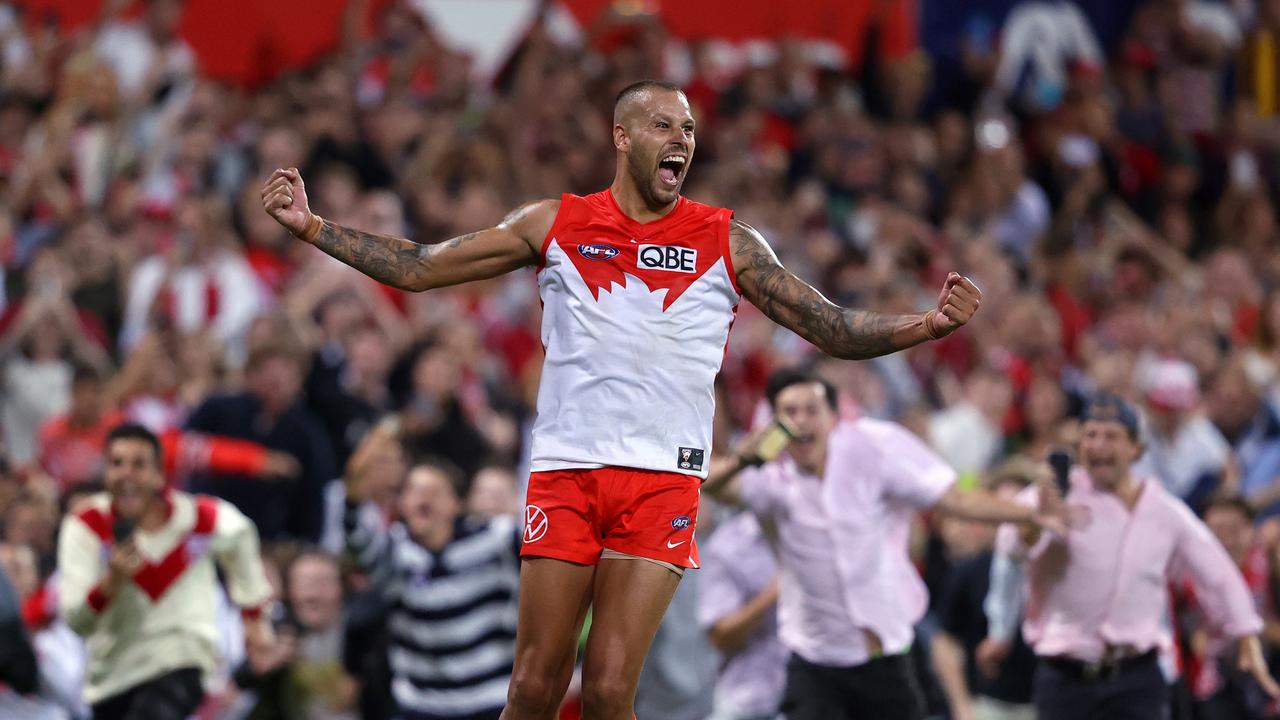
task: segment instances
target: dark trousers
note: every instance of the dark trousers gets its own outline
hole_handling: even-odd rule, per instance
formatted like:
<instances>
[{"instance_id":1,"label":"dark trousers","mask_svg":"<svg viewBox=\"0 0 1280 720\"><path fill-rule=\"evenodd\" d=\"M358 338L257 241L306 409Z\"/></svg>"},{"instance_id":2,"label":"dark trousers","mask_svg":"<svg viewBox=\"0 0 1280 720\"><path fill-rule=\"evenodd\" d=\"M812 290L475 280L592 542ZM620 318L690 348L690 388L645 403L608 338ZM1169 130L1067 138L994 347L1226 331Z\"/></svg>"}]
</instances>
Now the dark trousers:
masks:
<instances>
[{"instance_id":1,"label":"dark trousers","mask_svg":"<svg viewBox=\"0 0 1280 720\"><path fill-rule=\"evenodd\" d=\"M792 654L787 667L787 679L782 711L786 720L921 720L925 717L923 696L910 655L898 655L879 658L854 667L835 667L812 664Z\"/></svg>"},{"instance_id":2,"label":"dark trousers","mask_svg":"<svg viewBox=\"0 0 1280 720\"><path fill-rule=\"evenodd\" d=\"M1167 720L1170 716L1170 692L1155 657L1125 669L1110 677L1092 680L1083 679L1064 671L1045 659L1037 664L1033 687L1034 700L1040 720Z\"/></svg>"},{"instance_id":3,"label":"dark trousers","mask_svg":"<svg viewBox=\"0 0 1280 720\"><path fill-rule=\"evenodd\" d=\"M94 720L184 720L196 710L204 699L201 671L195 668L183 668L156 677L119 694L100 701L92 707Z\"/></svg>"}]
</instances>

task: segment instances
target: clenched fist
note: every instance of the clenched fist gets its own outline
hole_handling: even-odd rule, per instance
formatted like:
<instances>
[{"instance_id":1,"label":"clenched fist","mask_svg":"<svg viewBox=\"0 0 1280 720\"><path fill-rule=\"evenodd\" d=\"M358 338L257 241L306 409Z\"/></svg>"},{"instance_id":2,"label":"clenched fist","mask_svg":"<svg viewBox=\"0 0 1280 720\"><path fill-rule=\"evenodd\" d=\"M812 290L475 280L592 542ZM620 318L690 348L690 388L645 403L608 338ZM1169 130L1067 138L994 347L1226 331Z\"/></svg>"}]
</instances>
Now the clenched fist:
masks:
<instances>
[{"instance_id":1,"label":"clenched fist","mask_svg":"<svg viewBox=\"0 0 1280 720\"><path fill-rule=\"evenodd\" d=\"M276 169L264 184L262 191L262 200L265 211L294 235L308 241L313 240L321 225L319 218L310 212L303 181L297 168Z\"/></svg>"},{"instance_id":2,"label":"clenched fist","mask_svg":"<svg viewBox=\"0 0 1280 720\"><path fill-rule=\"evenodd\" d=\"M967 323L980 306L982 292L971 280L953 271L948 276L939 297L937 308L926 315L926 326L935 339L948 335Z\"/></svg>"}]
</instances>

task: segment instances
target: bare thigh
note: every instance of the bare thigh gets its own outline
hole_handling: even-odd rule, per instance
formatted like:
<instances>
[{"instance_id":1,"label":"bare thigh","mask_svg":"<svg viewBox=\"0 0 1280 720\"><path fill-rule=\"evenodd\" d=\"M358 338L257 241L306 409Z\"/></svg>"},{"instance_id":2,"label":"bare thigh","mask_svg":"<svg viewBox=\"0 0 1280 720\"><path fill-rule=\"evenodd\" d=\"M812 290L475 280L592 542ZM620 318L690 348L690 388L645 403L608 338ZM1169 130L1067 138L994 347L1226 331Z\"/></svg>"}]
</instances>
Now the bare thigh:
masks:
<instances>
[{"instance_id":1,"label":"bare thigh","mask_svg":"<svg viewBox=\"0 0 1280 720\"><path fill-rule=\"evenodd\" d=\"M593 695L624 699L628 708L633 703L636 686L648 651L679 582L680 578L670 570L654 563L633 559L602 559L598 565L594 584L592 625L588 640L583 671L584 700L590 702ZM629 709L623 717L630 718Z\"/></svg>"},{"instance_id":2,"label":"bare thigh","mask_svg":"<svg viewBox=\"0 0 1280 720\"><path fill-rule=\"evenodd\" d=\"M592 588L596 567L548 558L533 557L522 560L513 685L530 680L536 684L550 684L557 706L571 678L583 620L592 598ZM524 720L519 714L509 708L508 718Z\"/></svg>"}]
</instances>

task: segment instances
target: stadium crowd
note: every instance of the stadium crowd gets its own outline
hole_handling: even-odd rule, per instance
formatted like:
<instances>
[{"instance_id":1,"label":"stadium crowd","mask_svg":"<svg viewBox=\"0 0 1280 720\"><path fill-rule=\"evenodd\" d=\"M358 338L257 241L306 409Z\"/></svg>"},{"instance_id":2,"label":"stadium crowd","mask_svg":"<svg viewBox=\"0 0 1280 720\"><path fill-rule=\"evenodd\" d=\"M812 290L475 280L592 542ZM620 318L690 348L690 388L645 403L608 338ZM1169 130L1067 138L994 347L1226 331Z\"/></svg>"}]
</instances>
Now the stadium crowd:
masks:
<instances>
[{"instance_id":1,"label":"stadium crowd","mask_svg":"<svg viewBox=\"0 0 1280 720\"><path fill-rule=\"evenodd\" d=\"M467 56L450 48L406 1L386 3L367 38L354 30L368 0L353 0L339 48L250 92L202 77L194 52L177 34L181 0L146 0L136 14L108 0L97 23L70 32L0 1L0 565L16 591L44 678L36 698L0 697L33 717L82 717L83 646L56 613L58 525L79 497L100 487L106 432L127 419L161 436L169 485L226 499L257 525L285 641L243 652L234 614L226 613L224 659L202 717L297 718L391 717L393 712L377 563L347 554L345 536L365 531L363 551L397 515L442 546L470 532L466 514L491 522L494 557L514 558L501 538L520 523L527 434L540 366L539 305L532 272L416 296L387 289L293 238L262 210L258 188L275 167L304 169L312 206L333 222L431 243L496 223L506 209L531 199L600 190L612 178L609 113L616 90L639 77L670 78L685 87L698 120L698 152L685 193L759 227L787 266L842 304L909 314L930 306L948 269L962 270L983 288L984 308L962 332L904 353L857 364L822 357L744 303L717 384L716 448L730 448L759 416L766 379L774 369L809 363L840 390L842 413L898 420L928 442L972 486L1026 485L1054 446L1074 443L1078 411L1095 391L1113 392L1142 408L1145 455L1138 465L1201 513L1246 577L1265 622L1273 666L1280 655L1280 148L1280 4L1274 0L1151 0L1135 4L1123 39L1104 47L1073 5L1035 0L1017 3L1002 26L969 33L948 84L933 83L929 55L884 33L847 72L796 39L748 49L710 40L677 44L652 17L605 14L578 43L558 42L539 20L496 76L477 83ZM968 720L980 696L1017 710L1030 702L1030 664L989 636L983 608L995 529L927 514L916 526L912 548L933 600L916 648L935 715ZM700 720L711 715L720 639L699 624L697 589L715 584L686 577L641 680L639 717ZM1166 658L1185 718L1276 717L1276 706L1226 689L1237 679L1200 627L1194 596L1171 588L1179 647ZM698 532L708 540L728 512L711 508ZM760 575L743 601L773 591ZM756 531L726 524L748 548ZM349 498L369 503L358 520Z\"/></svg>"}]
</instances>

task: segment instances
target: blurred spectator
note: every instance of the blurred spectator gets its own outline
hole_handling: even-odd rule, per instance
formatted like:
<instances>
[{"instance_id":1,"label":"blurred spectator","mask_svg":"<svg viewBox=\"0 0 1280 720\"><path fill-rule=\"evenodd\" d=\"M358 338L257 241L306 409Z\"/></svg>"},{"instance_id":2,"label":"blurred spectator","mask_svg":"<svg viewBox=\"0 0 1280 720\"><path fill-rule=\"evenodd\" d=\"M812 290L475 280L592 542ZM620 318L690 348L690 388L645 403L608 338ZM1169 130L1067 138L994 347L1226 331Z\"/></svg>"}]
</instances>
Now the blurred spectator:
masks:
<instances>
[{"instance_id":1,"label":"blurred spectator","mask_svg":"<svg viewBox=\"0 0 1280 720\"><path fill-rule=\"evenodd\" d=\"M38 451L38 430L49 417L66 410L69 404L74 360L105 373L109 366L105 353L87 335L81 318L67 296L67 268L60 256L48 249L31 262L28 277L37 280L23 300L9 308L10 322L0 335L0 361L3 365L3 426L9 456L17 463L27 463L36 459Z\"/></svg>"},{"instance_id":2,"label":"blurred spectator","mask_svg":"<svg viewBox=\"0 0 1280 720\"><path fill-rule=\"evenodd\" d=\"M938 677L946 695L952 720L1033 720L1036 712L1031 704L1031 684L1036 658L1016 631L1012 644L1001 651L1002 657L996 667L985 666L979 659L978 648L989 632L984 607L989 589L995 532L986 526L972 524L961 531L970 535L973 545L965 555L954 558L941 596L936 603L941 629L933 638L931 653ZM992 487L998 496L1011 499L1035 480L1036 465L1012 460L997 470Z\"/></svg>"},{"instance_id":3,"label":"blurred spectator","mask_svg":"<svg viewBox=\"0 0 1280 720\"><path fill-rule=\"evenodd\" d=\"M57 617L56 583L52 578L41 586L35 554L29 546L0 544L0 572L7 574L22 605L22 619L35 650L41 685L37 694L20 699L15 695L5 696L0 692L0 709L17 717L61 719L65 718L80 719L89 717L89 710L80 697L85 676L86 650L84 641Z\"/></svg>"},{"instance_id":4,"label":"blurred spectator","mask_svg":"<svg viewBox=\"0 0 1280 720\"><path fill-rule=\"evenodd\" d=\"M94 720L145 716L168 720L182 720L204 701L204 677L216 668L215 559L225 574L232 598L245 615L247 641L266 646L272 642L270 631L261 625L261 615L271 595L259 561L257 535L251 523L227 502L165 490L160 443L154 435L137 425L120 425L107 436L106 491L86 498L63 521L59 538L59 615L89 642L89 662L83 698L93 706Z\"/></svg>"},{"instance_id":5,"label":"blurred spectator","mask_svg":"<svg viewBox=\"0 0 1280 720\"><path fill-rule=\"evenodd\" d=\"M0 691L0 707L21 707L21 699L8 697L13 693L23 695L36 692L39 682L37 660L22 620L21 609L21 597L15 589L9 577L9 564L0 565L0 640L0 649L0 682L9 687Z\"/></svg>"},{"instance_id":6,"label":"blurred spectator","mask_svg":"<svg viewBox=\"0 0 1280 720\"><path fill-rule=\"evenodd\" d=\"M250 720L277 718L284 720L354 720L359 684L343 669L344 637L342 576L336 558L326 553L305 550L291 561L284 574L284 596L279 617L275 620L279 643L266 647L249 646L247 660L235 677L238 684L253 691L258 701L246 717Z\"/></svg>"},{"instance_id":7,"label":"blurred spectator","mask_svg":"<svg viewBox=\"0 0 1280 720\"><path fill-rule=\"evenodd\" d=\"M252 320L267 303L259 294L259 286L242 253L230 239L226 203L216 196L195 196L181 201L176 209L174 233L167 252L146 257L137 264L129 283L129 293L120 340L126 350L133 347L149 329L174 327L182 333L193 334L205 329L226 349L228 359L236 365L242 364L245 357L245 336ZM167 3L173 0L153 0L157 3Z\"/></svg>"},{"instance_id":8,"label":"blurred spectator","mask_svg":"<svg viewBox=\"0 0 1280 720\"><path fill-rule=\"evenodd\" d=\"M53 417L41 427L39 443L39 461L44 470L64 488L88 482L99 476L107 432L121 421L121 413L107 407L103 381L96 371L85 367L77 367L72 378L70 408L66 414Z\"/></svg>"},{"instance_id":9,"label":"blurred spectator","mask_svg":"<svg viewBox=\"0 0 1280 720\"><path fill-rule=\"evenodd\" d=\"M255 441L271 449L287 453L297 459L302 469L297 478L276 482L266 482L241 474L203 474L192 477L191 488L228 499L252 519L264 539L292 538L316 543L320 538L324 515L324 486L336 474L323 431L316 419L299 403L303 372L300 360L294 351L279 345L267 345L254 350L246 367L247 393L211 397L194 411L187 425L192 430Z\"/></svg>"},{"instance_id":10,"label":"blurred spectator","mask_svg":"<svg viewBox=\"0 0 1280 720\"><path fill-rule=\"evenodd\" d=\"M781 572L780 639L790 651L782 712L800 718L821 718L862 711L874 718L924 718L928 714L911 655L916 626L929 606L929 594L908 554L909 530L915 512L933 508L950 517L989 522L1012 521L1036 527L1061 521L1050 514L1038 516L984 490L960 490L955 471L903 426L871 419L839 420L836 389L810 372L784 369L771 375L766 393L777 418L790 428L786 454L743 473L752 464L764 435L753 435L733 457L718 459L702 490L748 508L775 528Z\"/></svg>"},{"instance_id":11,"label":"blurred spectator","mask_svg":"<svg viewBox=\"0 0 1280 720\"><path fill-rule=\"evenodd\" d=\"M1007 379L997 371L979 369L970 374L964 384L963 397L949 407L934 414L930 419L928 429L930 442L954 469L961 473L977 473L987 467L999 456L1003 442L1003 422L1012 400L1012 389Z\"/></svg>"},{"instance_id":12,"label":"blurred spectator","mask_svg":"<svg viewBox=\"0 0 1280 720\"><path fill-rule=\"evenodd\" d=\"M703 565L698 604L698 619L712 645L723 658L715 684L713 719L718 720L758 720L777 716L785 686L787 650L778 639L776 610L778 591L777 564L755 514L743 512L718 525L707 544L701 548Z\"/></svg>"},{"instance_id":13,"label":"blurred spectator","mask_svg":"<svg viewBox=\"0 0 1280 720\"><path fill-rule=\"evenodd\" d=\"M1182 620L1189 631L1188 643L1191 653L1187 669L1188 684L1196 704L1196 716L1205 720L1251 719L1273 717L1278 707L1236 665L1224 640L1209 633L1205 628L1204 611L1198 606L1196 589L1189 581L1178 590L1190 608ZM1236 498L1218 497L1209 501L1204 512L1205 523L1227 552L1245 580L1257 611L1264 621L1262 635L1269 660L1275 658L1280 638L1280 627L1273 584L1275 575L1271 557L1257 541L1253 526L1254 515L1248 504Z\"/></svg>"},{"instance_id":14,"label":"blurred spectator","mask_svg":"<svg viewBox=\"0 0 1280 720\"><path fill-rule=\"evenodd\" d=\"M520 515L524 506L523 498L517 494L517 480L510 468L502 465L490 464L480 469L472 480L466 502L467 513L473 516L490 519L506 516L514 517Z\"/></svg>"},{"instance_id":15,"label":"blurred spectator","mask_svg":"<svg viewBox=\"0 0 1280 720\"><path fill-rule=\"evenodd\" d=\"M411 357L409 393L400 412L405 447L412 457L439 456L461 468L467 478L471 478L483 463L489 452L489 444L469 416L460 396L461 369L458 358L442 343L431 343L420 349Z\"/></svg>"},{"instance_id":16,"label":"blurred spectator","mask_svg":"<svg viewBox=\"0 0 1280 720\"><path fill-rule=\"evenodd\" d=\"M1192 508L1199 509L1223 483L1238 480L1226 474L1235 471L1231 450L1223 436L1208 418L1199 411L1199 379L1195 368L1187 362L1175 360L1159 360L1150 364L1142 373L1141 388L1146 401L1143 442L1145 453L1137 465L1138 471L1157 478L1171 493L1187 502Z\"/></svg>"},{"instance_id":17,"label":"blurred spectator","mask_svg":"<svg viewBox=\"0 0 1280 720\"><path fill-rule=\"evenodd\" d=\"M388 653L392 695L401 717L497 719L505 705L513 662L519 575L519 553L523 528L512 517L499 517L491 520L465 519L462 514L465 491L459 471L442 464L417 464L409 473L398 501L400 521L389 527L363 504L366 474L348 471L344 523L349 548L385 605L390 641ZM382 425L364 440L371 445L398 442L394 429Z\"/></svg>"},{"instance_id":18,"label":"blurred spectator","mask_svg":"<svg viewBox=\"0 0 1280 720\"><path fill-rule=\"evenodd\" d=\"M1017 4L1006 20L1000 39L1000 59L995 78L996 84L1006 95L1017 98L1023 107L1033 111L1050 111L1058 106L1066 92L1069 72L1075 67L1095 71L1102 66L1103 52L1086 16L1074 4L1060 0L1025 0Z\"/></svg>"},{"instance_id":19,"label":"blurred spectator","mask_svg":"<svg viewBox=\"0 0 1280 720\"><path fill-rule=\"evenodd\" d=\"M1240 488L1242 493L1264 508L1263 515L1270 515L1273 511L1280 474L1280 415L1265 395L1256 371L1242 354L1238 354L1223 361L1221 369L1213 381L1207 402L1210 418L1231 445L1240 463Z\"/></svg>"}]
</instances>

